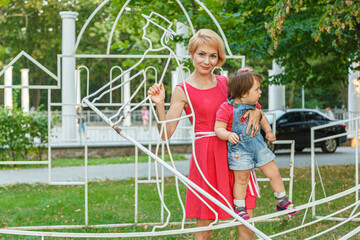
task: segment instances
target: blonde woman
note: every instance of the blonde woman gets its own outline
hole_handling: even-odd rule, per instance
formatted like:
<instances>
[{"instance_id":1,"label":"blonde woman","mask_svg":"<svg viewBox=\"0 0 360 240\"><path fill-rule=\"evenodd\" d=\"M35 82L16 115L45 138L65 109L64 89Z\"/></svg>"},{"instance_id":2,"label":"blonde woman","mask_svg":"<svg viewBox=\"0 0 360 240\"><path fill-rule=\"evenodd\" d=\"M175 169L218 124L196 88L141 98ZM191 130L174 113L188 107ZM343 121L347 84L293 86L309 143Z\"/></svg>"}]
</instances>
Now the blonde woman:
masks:
<instances>
[{"instance_id":1,"label":"blonde woman","mask_svg":"<svg viewBox=\"0 0 360 240\"><path fill-rule=\"evenodd\" d=\"M190 103L185 93L185 84L195 115L195 133L196 138L195 145L195 151L192 155L190 162L189 179L195 183L221 202L228 205L221 196L214 191L206 182L203 178L194 162L194 155L195 155L201 170L204 174L207 181L221 193L226 198L229 203L233 202L232 190L233 180L233 175L228 166L226 141L222 140L215 135L214 130L216 110L227 99L227 80L225 77L212 74L212 70L217 66L222 66L226 59L224 43L220 37L214 31L207 29L201 29L190 40L188 47L192 62L195 68L191 75L182 83L176 86L172 96L169 110L165 114L164 100L165 102L165 93L164 86L156 84L149 88L148 93L151 97L151 100L156 104L158 117L161 121L166 120L179 118L184 110L187 114L191 113ZM198 227L207 226L215 220L215 214L197 197L188 188L186 199L186 218L195 218ZM249 130L252 125L252 136L258 131L261 112L260 110L252 110L247 113L250 117L249 124ZM254 235L252 231L241 225L238 229L238 239L253 239ZM253 210L256 206L256 197L252 195L248 194L246 198L246 204L249 208L248 212L250 216L253 216ZM207 201L210 205L218 214L218 219L226 219L231 217L230 215L211 202ZM178 121L167 122L166 128L168 138L170 138L177 127ZM210 239L212 231L203 231L195 233L195 240L206 239Z\"/></svg>"}]
</instances>

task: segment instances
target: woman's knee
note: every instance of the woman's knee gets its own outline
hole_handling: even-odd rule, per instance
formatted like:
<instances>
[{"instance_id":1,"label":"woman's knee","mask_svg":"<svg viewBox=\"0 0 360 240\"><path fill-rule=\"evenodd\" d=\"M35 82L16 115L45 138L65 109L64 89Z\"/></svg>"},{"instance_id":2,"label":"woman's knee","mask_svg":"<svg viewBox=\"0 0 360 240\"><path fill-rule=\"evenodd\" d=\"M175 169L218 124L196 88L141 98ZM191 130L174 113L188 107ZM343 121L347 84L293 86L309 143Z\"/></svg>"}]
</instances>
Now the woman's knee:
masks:
<instances>
[{"instance_id":1,"label":"woman's knee","mask_svg":"<svg viewBox=\"0 0 360 240\"><path fill-rule=\"evenodd\" d=\"M208 231L203 231L195 233L195 240L206 240L210 239L211 235L212 235L212 231L210 230L206 230ZM215 220L207 219L197 219L196 224L197 227L203 227L207 226Z\"/></svg>"},{"instance_id":2,"label":"woman's knee","mask_svg":"<svg viewBox=\"0 0 360 240\"><path fill-rule=\"evenodd\" d=\"M210 240L212 233L212 231L208 230L209 231L204 231L195 233L195 240Z\"/></svg>"}]
</instances>

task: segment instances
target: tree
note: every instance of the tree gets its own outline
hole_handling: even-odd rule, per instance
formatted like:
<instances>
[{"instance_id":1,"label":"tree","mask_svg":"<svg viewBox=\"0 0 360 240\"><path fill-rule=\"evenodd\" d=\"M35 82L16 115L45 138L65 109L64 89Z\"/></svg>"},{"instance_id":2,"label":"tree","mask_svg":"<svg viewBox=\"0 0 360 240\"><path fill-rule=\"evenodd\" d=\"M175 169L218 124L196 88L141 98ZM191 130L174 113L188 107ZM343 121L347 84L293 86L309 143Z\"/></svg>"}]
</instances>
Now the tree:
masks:
<instances>
[{"instance_id":1,"label":"tree","mask_svg":"<svg viewBox=\"0 0 360 240\"><path fill-rule=\"evenodd\" d=\"M360 3L357 1L343 1L339 0L333 1L307 1L297 0L289 1L281 0L268 9L272 15L272 20L266 26L272 39L272 43L269 49L269 53L280 60L281 64L286 67L286 75L277 77L281 82L285 82L289 79L308 87L313 87L317 85L321 85L325 88L330 87L335 84L340 87L344 105L347 106L347 85L348 81L347 74L352 62L359 62L360 44ZM297 53L288 51L297 47Z\"/></svg>"},{"instance_id":2,"label":"tree","mask_svg":"<svg viewBox=\"0 0 360 240\"><path fill-rule=\"evenodd\" d=\"M330 4L324 0L320 1L281 0L282 1L266 0L255 1L249 0L203 0L204 4L212 11L224 30L233 54L246 56L246 64L267 78L267 70L271 68L271 62L275 57L286 70L285 74L266 79L265 85L270 82L295 85L295 89L303 85L308 89L320 86L327 89L342 87L344 104L346 102L347 73L349 62L357 60L359 48L358 12L350 9L359 9L359 3L348 1L349 6L330 11L343 1L334 1ZM62 10L79 12L77 23L77 33L88 17L101 1L96 0L86 1L64 1L54 0L40 1L34 0L22 1L1 0L0 5L0 23L2 31L0 38L0 69L23 49L52 71L56 72L56 55L61 53L61 20L59 14ZM142 32L141 26L146 22L140 13L148 14L153 10L165 16L174 23L176 19L186 23L186 18L178 8L175 0L164 1L133 0L129 6L129 11L125 11L116 29L114 39L111 44L111 54L142 54L148 47L146 42L141 40ZM79 46L78 53L105 53L108 34L117 15L126 0L113 0L97 14L86 30ZM109 80L109 67L115 65L120 65L126 68L133 65L136 59L78 59L76 63L88 66L91 70L90 91L97 89ZM193 1L181 0L191 18L196 29L208 28L218 31L206 12ZM41 84L48 80L41 77L40 71L30 70L31 78ZM227 61L224 67L232 71L240 67L239 61ZM177 36L169 44L173 50L177 41L187 44L188 40ZM37 107L41 98L46 99L46 92L32 95L40 97L32 104ZM341 25L333 16L341 16L349 23ZM321 27L320 21L334 23L328 32L329 27L325 25ZM155 39L159 37L159 33L154 32L151 37ZM158 60L153 60L154 64L163 64ZM60 94L55 94L56 100L60 100ZM165 79L171 79L170 71ZM189 61L186 66L193 67Z\"/></svg>"},{"instance_id":3,"label":"tree","mask_svg":"<svg viewBox=\"0 0 360 240\"><path fill-rule=\"evenodd\" d=\"M59 12L62 11L75 11L79 12L78 25L82 26L87 18L100 2L95 0L87 1L66 1L50 0L44 1L30 0L28 1L16 0L14 1L9 1L0 8L0 24L2 31L0 38L0 68L9 63L13 57L17 55L20 51L24 50L51 71L56 73L57 67L57 54L61 54L62 21ZM106 19L110 13L106 12L104 14L100 14L96 25L90 27L80 46L80 52L90 48L94 52L101 46L106 45L100 43L105 41L103 36L105 30L109 30L109 23ZM52 80L48 77L38 68L32 68L30 71L30 85L39 85L46 84ZM46 91L32 90L31 94L32 106L38 107L41 102L46 104L47 95ZM28 61L22 61L20 65L16 64L14 70L14 75L20 71L19 66L31 68L32 66ZM94 71L105 80L101 73L102 65L94 63ZM61 94L56 90L53 101L60 101ZM79 27L76 32L79 32Z\"/></svg>"}]
</instances>

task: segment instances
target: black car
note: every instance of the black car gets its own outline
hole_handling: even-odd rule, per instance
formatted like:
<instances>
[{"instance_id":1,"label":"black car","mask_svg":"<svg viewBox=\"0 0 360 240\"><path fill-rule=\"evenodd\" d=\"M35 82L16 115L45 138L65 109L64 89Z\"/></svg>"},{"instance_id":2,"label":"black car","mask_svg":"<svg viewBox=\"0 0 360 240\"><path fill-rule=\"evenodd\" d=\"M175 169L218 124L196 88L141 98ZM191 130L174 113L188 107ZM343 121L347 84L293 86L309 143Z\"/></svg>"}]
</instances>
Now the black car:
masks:
<instances>
[{"instance_id":1,"label":"black car","mask_svg":"<svg viewBox=\"0 0 360 240\"><path fill-rule=\"evenodd\" d=\"M278 110L265 113L272 127L273 119L273 115L268 113L272 113L276 115L276 140L295 140L295 150L300 152L305 148L311 146L310 131L311 127L327 124L336 121L319 111L311 109L291 109L284 111L282 110ZM347 135L336 138L329 139L321 142L315 143L315 147L321 147L322 151L328 153L333 153L339 145L347 140ZM346 131L346 126L342 124L338 124L327 128L321 129L315 131L315 139L338 134L345 133ZM268 144L269 148L274 151L280 148L288 148L289 146L278 144ZM265 136L264 132L260 131L262 135Z\"/></svg>"}]
</instances>

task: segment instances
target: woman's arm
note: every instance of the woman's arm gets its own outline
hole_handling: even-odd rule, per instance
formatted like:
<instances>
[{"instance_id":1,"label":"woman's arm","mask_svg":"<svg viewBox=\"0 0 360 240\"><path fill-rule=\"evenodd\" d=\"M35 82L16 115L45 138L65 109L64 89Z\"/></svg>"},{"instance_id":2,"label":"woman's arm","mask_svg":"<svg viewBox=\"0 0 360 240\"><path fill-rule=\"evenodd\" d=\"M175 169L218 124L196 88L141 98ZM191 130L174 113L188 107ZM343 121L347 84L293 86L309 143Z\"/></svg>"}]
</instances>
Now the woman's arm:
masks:
<instances>
[{"instance_id":1,"label":"woman's arm","mask_svg":"<svg viewBox=\"0 0 360 240\"><path fill-rule=\"evenodd\" d=\"M161 121L169 120L179 118L184 108L187 103L186 96L182 89L180 87L176 87L173 93L171 98L170 107L167 113L165 111L165 90L163 84L154 84L148 91L148 95L151 95L151 99L156 105L158 118ZM171 121L166 124L166 133L168 140L172 136L176 128L179 121ZM165 140L165 134L163 134L161 139Z\"/></svg>"},{"instance_id":2,"label":"woman's arm","mask_svg":"<svg viewBox=\"0 0 360 240\"><path fill-rule=\"evenodd\" d=\"M239 141L239 137L236 133L232 132L230 132L226 130L227 124L226 122L218 121L216 121L215 124L214 130L216 135L221 139L224 140L226 140L234 144L238 142Z\"/></svg>"},{"instance_id":3,"label":"woman's arm","mask_svg":"<svg viewBox=\"0 0 360 240\"><path fill-rule=\"evenodd\" d=\"M246 130L246 134L248 134L251 127L251 135L249 136L253 137L258 133L259 129L259 123L261 119L262 113L263 112L259 109L254 109L256 110L248 110L244 115L244 117L249 117L249 120L248 125Z\"/></svg>"}]
</instances>

